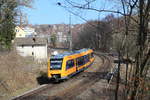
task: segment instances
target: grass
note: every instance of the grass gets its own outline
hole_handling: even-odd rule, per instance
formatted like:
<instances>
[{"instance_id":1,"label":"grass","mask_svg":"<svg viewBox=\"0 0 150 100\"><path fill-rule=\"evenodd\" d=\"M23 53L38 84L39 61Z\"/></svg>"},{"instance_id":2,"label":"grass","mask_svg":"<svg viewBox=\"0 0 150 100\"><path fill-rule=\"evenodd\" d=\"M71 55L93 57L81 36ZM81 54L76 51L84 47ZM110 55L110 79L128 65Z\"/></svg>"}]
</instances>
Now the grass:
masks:
<instances>
[{"instance_id":1,"label":"grass","mask_svg":"<svg viewBox=\"0 0 150 100\"><path fill-rule=\"evenodd\" d=\"M46 70L46 63L39 64L32 60L33 59L28 58L24 58L18 55L16 51L12 51L4 54L0 53L0 71L1 69L0 76L0 82L3 81L3 84L0 84L0 100L5 100L9 99L13 96L17 96L17 95L21 94L26 91L39 85L36 79L40 74L40 70Z\"/></svg>"}]
</instances>

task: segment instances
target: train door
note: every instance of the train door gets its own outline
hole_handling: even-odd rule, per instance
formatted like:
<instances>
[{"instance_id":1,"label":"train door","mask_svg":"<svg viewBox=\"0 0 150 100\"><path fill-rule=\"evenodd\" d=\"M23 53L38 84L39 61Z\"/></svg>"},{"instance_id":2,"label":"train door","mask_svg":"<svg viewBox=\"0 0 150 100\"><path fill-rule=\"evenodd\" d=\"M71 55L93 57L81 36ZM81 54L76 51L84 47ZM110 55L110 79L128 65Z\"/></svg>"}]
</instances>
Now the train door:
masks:
<instances>
[{"instance_id":1,"label":"train door","mask_svg":"<svg viewBox=\"0 0 150 100\"><path fill-rule=\"evenodd\" d=\"M75 63L76 73L78 71L77 66L77 59L75 57L74 61Z\"/></svg>"},{"instance_id":2,"label":"train door","mask_svg":"<svg viewBox=\"0 0 150 100\"><path fill-rule=\"evenodd\" d=\"M82 56L80 57L79 57L76 59L77 63L77 70L81 70L84 66L85 62L84 61L84 57Z\"/></svg>"},{"instance_id":3,"label":"train door","mask_svg":"<svg viewBox=\"0 0 150 100\"><path fill-rule=\"evenodd\" d=\"M69 59L71 60L67 60L66 63L66 75L70 75L76 72L76 68L74 59Z\"/></svg>"}]
</instances>

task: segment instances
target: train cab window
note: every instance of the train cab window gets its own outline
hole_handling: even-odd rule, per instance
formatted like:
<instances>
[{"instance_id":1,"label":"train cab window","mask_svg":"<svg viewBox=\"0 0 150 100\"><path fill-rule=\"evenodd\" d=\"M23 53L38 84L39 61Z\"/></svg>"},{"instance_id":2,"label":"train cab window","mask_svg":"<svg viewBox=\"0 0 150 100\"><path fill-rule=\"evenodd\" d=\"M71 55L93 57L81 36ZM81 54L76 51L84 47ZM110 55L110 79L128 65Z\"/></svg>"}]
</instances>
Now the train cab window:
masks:
<instances>
[{"instance_id":1,"label":"train cab window","mask_svg":"<svg viewBox=\"0 0 150 100\"><path fill-rule=\"evenodd\" d=\"M81 57L77 58L77 65L78 67L83 65L84 63L85 65L84 56Z\"/></svg>"},{"instance_id":2,"label":"train cab window","mask_svg":"<svg viewBox=\"0 0 150 100\"><path fill-rule=\"evenodd\" d=\"M53 70L60 70L62 66L62 61L64 60L60 59L50 59L50 69Z\"/></svg>"},{"instance_id":3,"label":"train cab window","mask_svg":"<svg viewBox=\"0 0 150 100\"><path fill-rule=\"evenodd\" d=\"M75 63L74 65L74 60L70 60L68 61L67 61L66 65L66 69L68 69L74 67Z\"/></svg>"}]
</instances>

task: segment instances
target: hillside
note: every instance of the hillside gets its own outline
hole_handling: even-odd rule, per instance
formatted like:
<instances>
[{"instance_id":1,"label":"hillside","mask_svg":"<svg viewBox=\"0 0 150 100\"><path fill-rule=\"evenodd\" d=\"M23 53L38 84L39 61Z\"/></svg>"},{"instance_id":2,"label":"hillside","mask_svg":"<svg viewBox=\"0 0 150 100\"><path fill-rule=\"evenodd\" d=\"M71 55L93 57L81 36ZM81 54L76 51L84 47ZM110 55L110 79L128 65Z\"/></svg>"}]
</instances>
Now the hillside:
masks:
<instances>
[{"instance_id":1,"label":"hillside","mask_svg":"<svg viewBox=\"0 0 150 100\"><path fill-rule=\"evenodd\" d=\"M46 68L46 64L37 64L36 61L35 63L31 57L29 58L24 58L18 55L15 51L10 51L12 52L6 52L0 53L0 71L1 69L0 76L0 100L5 100L10 99L10 97L18 95L34 87L38 86L38 84L37 80L36 80L39 75L41 69Z\"/></svg>"}]
</instances>

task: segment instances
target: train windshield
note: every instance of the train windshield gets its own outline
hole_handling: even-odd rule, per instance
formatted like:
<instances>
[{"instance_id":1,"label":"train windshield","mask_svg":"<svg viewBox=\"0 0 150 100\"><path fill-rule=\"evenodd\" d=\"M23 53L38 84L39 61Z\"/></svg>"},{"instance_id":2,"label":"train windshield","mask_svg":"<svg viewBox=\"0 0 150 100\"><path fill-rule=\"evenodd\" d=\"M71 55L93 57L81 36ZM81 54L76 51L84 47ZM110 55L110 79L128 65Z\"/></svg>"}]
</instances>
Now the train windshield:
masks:
<instances>
[{"instance_id":1,"label":"train windshield","mask_svg":"<svg viewBox=\"0 0 150 100\"><path fill-rule=\"evenodd\" d=\"M62 63L62 59L50 59L50 69L57 69L55 70L61 69Z\"/></svg>"}]
</instances>

